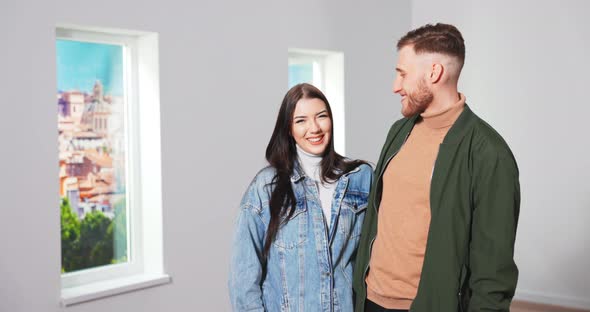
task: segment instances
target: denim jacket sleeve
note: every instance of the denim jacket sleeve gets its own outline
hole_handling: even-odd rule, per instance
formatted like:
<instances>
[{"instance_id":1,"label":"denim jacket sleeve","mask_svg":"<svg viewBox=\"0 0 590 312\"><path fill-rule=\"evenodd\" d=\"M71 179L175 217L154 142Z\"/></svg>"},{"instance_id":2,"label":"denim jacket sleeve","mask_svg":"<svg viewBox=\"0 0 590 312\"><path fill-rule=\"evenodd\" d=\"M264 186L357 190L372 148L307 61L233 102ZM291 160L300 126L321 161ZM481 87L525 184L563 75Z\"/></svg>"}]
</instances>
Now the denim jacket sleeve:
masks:
<instances>
[{"instance_id":1,"label":"denim jacket sleeve","mask_svg":"<svg viewBox=\"0 0 590 312\"><path fill-rule=\"evenodd\" d=\"M233 241L229 280L229 290L231 303L233 311L265 311L262 296L262 279L264 259L262 255L266 228L263 222L260 214L261 210L260 206L261 200L254 180L248 189L242 200Z\"/></svg>"}]
</instances>

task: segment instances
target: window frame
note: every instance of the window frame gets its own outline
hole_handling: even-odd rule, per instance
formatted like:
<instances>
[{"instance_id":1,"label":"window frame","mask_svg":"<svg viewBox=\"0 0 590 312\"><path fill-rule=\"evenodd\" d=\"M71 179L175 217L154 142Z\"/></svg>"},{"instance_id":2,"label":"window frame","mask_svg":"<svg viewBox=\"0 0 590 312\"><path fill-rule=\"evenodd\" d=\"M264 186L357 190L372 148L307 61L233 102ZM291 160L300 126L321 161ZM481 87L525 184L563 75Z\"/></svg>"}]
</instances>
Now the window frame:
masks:
<instances>
[{"instance_id":1,"label":"window frame","mask_svg":"<svg viewBox=\"0 0 590 312\"><path fill-rule=\"evenodd\" d=\"M154 33L78 26L74 25L57 25L56 30L56 40L64 40L119 45L123 47L124 103L123 113L124 118L125 172L126 185L127 233L127 262L102 266L61 274L62 305L66 306L111 295L170 282L170 277L164 273L163 262L163 246L161 184L161 161L159 99L158 36ZM151 244L145 245L146 240Z\"/></svg>"}]
</instances>

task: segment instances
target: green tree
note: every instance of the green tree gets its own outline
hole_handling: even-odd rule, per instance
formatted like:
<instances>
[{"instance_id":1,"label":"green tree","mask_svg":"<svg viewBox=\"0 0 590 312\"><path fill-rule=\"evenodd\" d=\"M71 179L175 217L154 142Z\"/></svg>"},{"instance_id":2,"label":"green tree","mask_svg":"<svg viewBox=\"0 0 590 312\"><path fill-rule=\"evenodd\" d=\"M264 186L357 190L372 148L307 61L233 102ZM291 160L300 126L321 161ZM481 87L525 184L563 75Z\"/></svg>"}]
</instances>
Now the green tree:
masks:
<instances>
[{"instance_id":1,"label":"green tree","mask_svg":"<svg viewBox=\"0 0 590 312\"><path fill-rule=\"evenodd\" d=\"M127 229L126 206L126 202L125 198L120 198L114 205L114 214L115 216L112 222L107 231L108 235L112 236L113 242L114 254L112 263L119 263L127 261Z\"/></svg>"},{"instance_id":2,"label":"green tree","mask_svg":"<svg viewBox=\"0 0 590 312\"><path fill-rule=\"evenodd\" d=\"M61 244L62 266L62 272L68 272L76 270L81 264L82 260L80 256L80 248L79 244L80 232L80 223L76 215L71 209L69 201L67 198L62 198L60 207L61 219Z\"/></svg>"},{"instance_id":3,"label":"green tree","mask_svg":"<svg viewBox=\"0 0 590 312\"><path fill-rule=\"evenodd\" d=\"M101 211L95 211L87 214L82 221L80 227L80 249L83 256L83 268L93 267L97 266L110 264L113 257L113 241L112 234L108 235L108 229L111 224L111 220L105 216Z\"/></svg>"}]
</instances>

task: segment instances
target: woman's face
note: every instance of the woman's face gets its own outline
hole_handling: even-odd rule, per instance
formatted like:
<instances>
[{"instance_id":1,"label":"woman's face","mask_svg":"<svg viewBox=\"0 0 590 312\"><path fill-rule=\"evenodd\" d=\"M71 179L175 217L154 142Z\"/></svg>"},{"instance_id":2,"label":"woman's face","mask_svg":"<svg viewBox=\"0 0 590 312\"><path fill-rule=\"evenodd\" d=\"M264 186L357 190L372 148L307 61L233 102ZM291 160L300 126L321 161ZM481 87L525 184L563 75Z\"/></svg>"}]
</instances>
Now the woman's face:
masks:
<instances>
[{"instance_id":1,"label":"woman's face","mask_svg":"<svg viewBox=\"0 0 590 312\"><path fill-rule=\"evenodd\" d=\"M291 134L297 144L306 152L315 155L322 155L329 144L331 139L332 122L329 116L326 104L320 99L314 98L312 99L300 99L296 104L293 117L293 121L291 127Z\"/></svg>"}]
</instances>

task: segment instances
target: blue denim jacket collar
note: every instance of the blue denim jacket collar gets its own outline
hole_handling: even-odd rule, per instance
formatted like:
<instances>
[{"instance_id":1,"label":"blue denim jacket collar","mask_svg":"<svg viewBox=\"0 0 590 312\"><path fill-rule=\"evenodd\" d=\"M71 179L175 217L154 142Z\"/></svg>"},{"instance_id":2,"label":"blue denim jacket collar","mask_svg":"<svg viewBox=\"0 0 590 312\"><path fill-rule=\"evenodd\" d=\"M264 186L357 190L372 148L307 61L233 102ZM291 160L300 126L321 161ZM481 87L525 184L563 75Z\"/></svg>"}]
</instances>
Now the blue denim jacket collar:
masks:
<instances>
[{"instance_id":1,"label":"blue denim jacket collar","mask_svg":"<svg viewBox=\"0 0 590 312\"><path fill-rule=\"evenodd\" d=\"M290 178L292 183L296 183L298 182L306 176L298 161L295 161L294 168ZM343 176L347 176L353 173L361 171L360 170L360 166L359 166L354 169L344 174L343 175Z\"/></svg>"},{"instance_id":2,"label":"blue denim jacket collar","mask_svg":"<svg viewBox=\"0 0 590 312\"><path fill-rule=\"evenodd\" d=\"M294 168L290 178L291 178L291 182L296 183L306 176L298 161L295 161Z\"/></svg>"}]
</instances>

